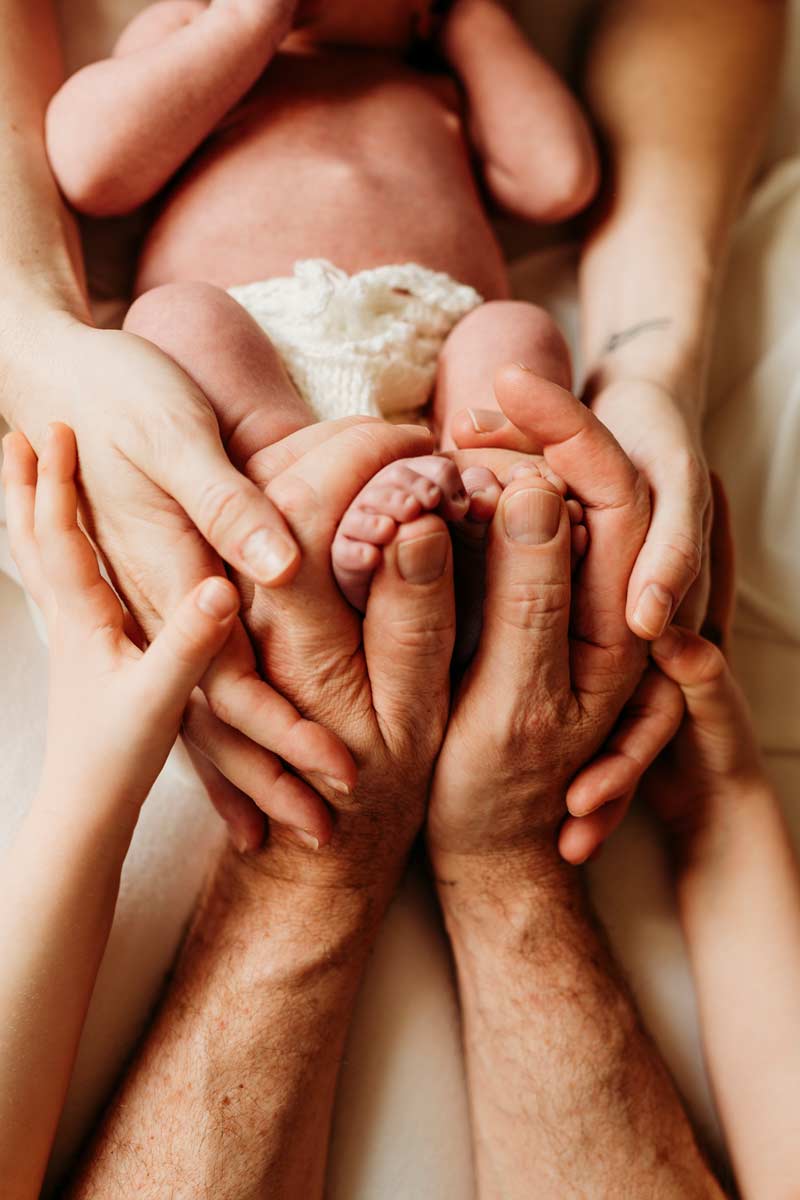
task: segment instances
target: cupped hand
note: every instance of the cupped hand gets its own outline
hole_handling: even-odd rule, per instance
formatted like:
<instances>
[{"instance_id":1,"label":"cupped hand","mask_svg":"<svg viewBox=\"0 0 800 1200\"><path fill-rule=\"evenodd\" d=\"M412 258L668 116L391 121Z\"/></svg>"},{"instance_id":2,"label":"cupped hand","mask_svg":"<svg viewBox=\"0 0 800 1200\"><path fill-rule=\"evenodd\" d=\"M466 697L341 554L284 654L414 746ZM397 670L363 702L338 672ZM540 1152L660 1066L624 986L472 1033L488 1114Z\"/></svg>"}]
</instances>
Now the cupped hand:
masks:
<instances>
[{"instance_id":1,"label":"cupped hand","mask_svg":"<svg viewBox=\"0 0 800 1200\"><path fill-rule=\"evenodd\" d=\"M303 714L333 730L350 747L358 767L358 783L351 796L326 794L334 813L334 830L329 846L307 855L287 841L279 828L272 833L269 851L258 860L265 868L360 884L394 879L423 820L429 781L446 723L455 622L450 537L442 519L431 513L400 527L373 579L363 621L338 590L332 570L331 549L340 519L364 484L393 460L431 452L431 434L417 426L395 426L364 418L312 426L253 456L248 469L285 519L303 554L295 579L281 589L244 588L246 619L263 670Z\"/></svg>"},{"instance_id":2,"label":"cupped hand","mask_svg":"<svg viewBox=\"0 0 800 1200\"><path fill-rule=\"evenodd\" d=\"M621 446L648 485L652 503L652 519L642 548L632 567L625 602L627 617L632 631L648 641L658 637L679 611L682 622L697 629L705 613L708 591L708 537L714 512L708 471L702 448L698 420L671 390L647 379L622 379L596 389L590 384L584 400ZM470 419L466 411L456 416L453 433L457 445L470 455L479 447L483 453L538 453L541 448L529 432L509 421L498 427L496 420L486 422L487 432L478 432L480 412Z\"/></svg>"},{"instance_id":3,"label":"cupped hand","mask_svg":"<svg viewBox=\"0 0 800 1200\"><path fill-rule=\"evenodd\" d=\"M629 581L626 612L633 631L647 640L656 639L679 612L683 623L697 629L705 615L709 591L708 543L714 509L709 472L703 451L698 416L688 414L687 408L670 390L650 380L633 378L612 382L587 397L593 412L607 426L651 487L652 521Z\"/></svg>"},{"instance_id":4,"label":"cupped hand","mask_svg":"<svg viewBox=\"0 0 800 1200\"><path fill-rule=\"evenodd\" d=\"M79 448L82 513L88 529L102 553L112 578L146 639L151 641L188 592L209 575L224 574L223 559L260 586L282 586L299 569L300 553L285 520L259 488L236 469L227 456L215 415L204 395L173 362L144 340L123 332L96 330L67 317L53 317L45 352L29 358L24 373L6 383L25 392L10 406L33 444L40 443L47 421L64 420L75 430ZM335 734L303 724L290 704L260 678L245 628L237 621L230 640L202 684L206 702L193 705L186 728L200 746L206 765L215 763L236 787L211 789L239 844L253 845L261 836L262 818L248 797L277 819L295 824L322 841L330 834L330 816L321 798L307 783L284 769L284 758L315 782L323 776L348 789L356 782L352 759Z\"/></svg>"},{"instance_id":5,"label":"cupped hand","mask_svg":"<svg viewBox=\"0 0 800 1200\"><path fill-rule=\"evenodd\" d=\"M433 782L428 822L429 846L435 865L454 855L491 855L541 851L555 858L558 829L565 815L565 791L574 773L597 751L639 681L645 662L645 645L630 631L625 618L625 597L630 573L649 524L647 487L622 450L593 414L570 394L517 366L499 372L495 389L501 408L530 443L541 445L548 466L580 501L589 535L588 550L572 582L569 513L556 488L538 473L520 474L504 491L489 536L484 623L478 650L458 690Z\"/></svg>"},{"instance_id":6,"label":"cupped hand","mask_svg":"<svg viewBox=\"0 0 800 1200\"><path fill-rule=\"evenodd\" d=\"M579 773L568 789L567 802L571 815L561 830L560 851L570 862L581 862L595 851L620 823L643 777L649 795L670 793L667 808L678 817L684 811L684 801L692 805L691 772L679 783L680 763L685 763L686 731L672 744L685 718L685 695L680 685L708 683L712 694L718 687L727 697L730 715L737 717L725 735L739 742L746 759L753 762L753 738L742 715L742 702L725 666L724 652L730 633L735 591L734 551L728 502L720 479L711 474L714 520L708 544L709 565L709 595L700 639L689 629L674 635L672 626L653 645L653 660L600 755ZM702 688L686 694L698 698L700 721L698 729L703 730ZM673 769L668 790L658 785L670 763ZM675 661L670 663L662 651L672 644ZM729 745L731 757L737 749ZM717 720L719 731L725 723Z\"/></svg>"}]
</instances>

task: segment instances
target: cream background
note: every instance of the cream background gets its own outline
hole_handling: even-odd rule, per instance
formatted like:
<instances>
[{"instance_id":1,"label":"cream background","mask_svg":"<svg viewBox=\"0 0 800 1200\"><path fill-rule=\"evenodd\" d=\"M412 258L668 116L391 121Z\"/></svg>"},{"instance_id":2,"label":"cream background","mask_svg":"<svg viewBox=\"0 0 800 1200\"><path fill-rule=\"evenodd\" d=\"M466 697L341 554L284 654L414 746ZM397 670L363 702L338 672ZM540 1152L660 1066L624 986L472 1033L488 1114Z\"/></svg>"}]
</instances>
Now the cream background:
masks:
<instances>
[{"instance_id":1,"label":"cream background","mask_svg":"<svg viewBox=\"0 0 800 1200\"><path fill-rule=\"evenodd\" d=\"M741 568L736 654L773 772L800 840L800 547L798 543L800 436L800 285L797 266L800 230L800 89L793 88L800 48L796 29L781 107L771 143L770 165L739 228L724 299L707 426L709 454L731 489ZM464 1200L473 1194L457 1016L447 955L434 907L420 876L414 872L393 907L372 961L350 1038L336 1113L330 1174L330 1195L337 1200ZM177 753L147 803L126 869L115 926L95 996L55 1157L56 1167L63 1163L101 1104L144 1022L164 977L221 831ZM705 1134L716 1140L715 1123L699 1053L694 1006L686 963L657 840L643 816L634 813L591 874L594 894L643 1010ZM34 633L22 594L9 578L0 576L0 649L3 661L0 844L11 838L34 788L43 739L46 653ZM115 32L142 4L134 0L65 0L60 5L70 67L103 53ZM548 303L568 330L575 327L573 253L559 248L514 265L518 294ZM554 0L525 6L542 43L562 63L567 62L584 0Z\"/></svg>"}]
</instances>

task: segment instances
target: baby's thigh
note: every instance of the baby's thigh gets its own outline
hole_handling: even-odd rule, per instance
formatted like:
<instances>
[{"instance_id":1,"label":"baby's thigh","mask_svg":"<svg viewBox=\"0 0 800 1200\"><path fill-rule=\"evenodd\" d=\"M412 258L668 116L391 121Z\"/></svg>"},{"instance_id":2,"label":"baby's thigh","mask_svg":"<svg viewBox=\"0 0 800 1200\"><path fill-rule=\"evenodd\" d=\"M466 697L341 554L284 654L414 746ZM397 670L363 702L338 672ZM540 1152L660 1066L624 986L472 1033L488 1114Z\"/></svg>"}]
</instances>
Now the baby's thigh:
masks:
<instances>
[{"instance_id":1,"label":"baby's thigh","mask_svg":"<svg viewBox=\"0 0 800 1200\"><path fill-rule=\"evenodd\" d=\"M438 429L446 425L448 416L465 407L497 409L493 386L495 371L502 365L519 361L536 373L567 388L571 386L572 373L569 349L555 321L543 308L523 301L489 301L471 312L457 324L446 340L440 357L434 401L434 412Z\"/></svg>"},{"instance_id":2,"label":"baby's thigh","mask_svg":"<svg viewBox=\"0 0 800 1200\"><path fill-rule=\"evenodd\" d=\"M221 288L201 282L166 284L143 293L129 309L123 328L150 341L175 361L203 392L216 414L224 441L234 462L246 462L257 450L313 422L311 410L296 390L273 343L243 307Z\"/></svg>"}]
</instances>

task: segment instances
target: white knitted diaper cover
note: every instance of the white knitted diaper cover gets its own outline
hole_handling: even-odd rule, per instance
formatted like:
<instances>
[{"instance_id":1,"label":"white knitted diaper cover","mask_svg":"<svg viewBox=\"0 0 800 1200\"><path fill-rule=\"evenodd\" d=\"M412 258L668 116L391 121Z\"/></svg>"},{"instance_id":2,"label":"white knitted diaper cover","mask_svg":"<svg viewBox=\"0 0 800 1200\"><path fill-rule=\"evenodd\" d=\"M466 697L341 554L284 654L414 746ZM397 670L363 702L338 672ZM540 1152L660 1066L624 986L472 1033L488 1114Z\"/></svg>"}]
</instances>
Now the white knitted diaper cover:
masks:
<instances>
[{"instance_id":1,"label":"white knitted diaper cover","mask_svg":"<svg viewBox=\"0 0 800 1200\"><path fill-rule=\"evenodd\" d=\"M293 275L229 288L229 294L245 308L274 343L296 387L320 420L355 414L389 417L422 409L432 391L439 353L449 332L462 317L482 303L482 297L471 287L460 284L447 275L413 264L377 267L351 276L325 260L297 261Z\"/></svg>"}]
</instances>

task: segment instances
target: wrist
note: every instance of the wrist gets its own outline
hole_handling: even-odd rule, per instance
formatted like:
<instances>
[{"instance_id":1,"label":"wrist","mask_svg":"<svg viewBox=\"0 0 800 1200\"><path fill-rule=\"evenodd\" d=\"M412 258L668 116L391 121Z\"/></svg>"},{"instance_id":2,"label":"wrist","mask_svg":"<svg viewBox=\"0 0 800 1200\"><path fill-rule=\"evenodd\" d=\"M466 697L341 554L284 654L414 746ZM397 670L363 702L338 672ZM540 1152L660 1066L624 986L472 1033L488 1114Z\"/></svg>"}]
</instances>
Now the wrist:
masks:
<instances>
[{"instance_id":1,"label":"wrist","mask_svg":"<svg viewBox=\"0 0 800 1200\"><path fill-rule=\"evenodd\" d=\"M18 304L11 313L6 305L0 306L0 396L2 400L2 416L14 427L20 429L33 441L41 436L50 416L44 405L52 390L52 371L68 372L70 348L66 341L76 330L92 323L87 307L69 303L66 297L53 293L16 291L13 298Z\"/></svg>"},{"instance_id":2,"label":"wrist","mask_svg":"<svg viewBox=\"0 0 800 1200\"><path fill-rule=\"evenodd\" d=\"M532 931L546 921L554 906L570 908L582 904L582 885L580 872L560 858L555 844L517 852L476 855L430 853L430 861L446 927L457 958L460 947L481 946L491 955L501 956L522 951L528 942Z\"/></svg>"},{"instance_id":3,"label":"wrist","mask_svg":"<svg viewBox=\"0 0 800 1200\"><path fill-rule=\"evenodd\" d=\"M125 806L115 809L96 804L92 792L70 795L64 788L53 789L43 782L25 818L23 828L25 837L36 845L42 858L52 852L60 864L71 858L90 861L96 873L105 868L115 877L120 872L134 833L138 813Z\"/></svg>"},{"instance_id":4,"label":"wrist","mask_svg":"<svg viewBox=\"0 0 800 1200\"><path fill-rule=\"evenodd\" d=\"M224 848L199 921L206 939L213 938L226 946L251 984L257 984L266 975L271 979L276 971L286 976L314 979L327 973L356 967L366 960L395 887L384 885L354 886L293 866L288 872L285 857L275 856L270 847L256 855L241 855L231 847ZM309 859L314 858L314 851L299 852Z\"/></svg>"},{"instance_id":5,"label":"wrist","mask_svg":"<svg viewBox=\"0 0 800 1200\"><path fill-rule=\"evenodd\" d=\"M695 878L706 874L724 860L741 839L749 842L753 813L776 806L777 802L774 790L762 771L755 771L751 774L733 777L716 784L713 790L693 795L690 809L682 816L667 824L669 849L678 886L692 883Z\"/></svg>"}]
</instances>

